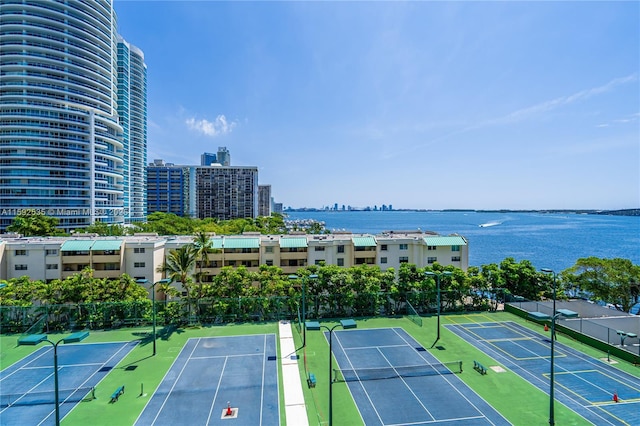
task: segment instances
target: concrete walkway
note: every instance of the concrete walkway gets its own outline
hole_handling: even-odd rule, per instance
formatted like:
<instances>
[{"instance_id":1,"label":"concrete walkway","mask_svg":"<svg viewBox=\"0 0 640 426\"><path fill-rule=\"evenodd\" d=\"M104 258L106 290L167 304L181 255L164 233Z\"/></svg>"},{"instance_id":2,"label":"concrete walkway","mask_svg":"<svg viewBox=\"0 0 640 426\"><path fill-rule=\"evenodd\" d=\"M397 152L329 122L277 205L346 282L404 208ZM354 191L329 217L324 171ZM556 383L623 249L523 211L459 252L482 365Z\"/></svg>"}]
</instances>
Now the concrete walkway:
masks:
<instances>
[{"instance_id":1,"label":"concrete walkway","mask_svg":"<svg viewBox=\"0 0 640 426\"><path fill-rule=\"evenodd\" d=\"M290 322L286 321L280 321L279 326L280 350L280 356L282 367L282 373L284 392L286 422L287 426L307 426L309 425L304 398L301 379L298 364L298 357L295 351L295 345Z\"/></svg>"}]
</instances>

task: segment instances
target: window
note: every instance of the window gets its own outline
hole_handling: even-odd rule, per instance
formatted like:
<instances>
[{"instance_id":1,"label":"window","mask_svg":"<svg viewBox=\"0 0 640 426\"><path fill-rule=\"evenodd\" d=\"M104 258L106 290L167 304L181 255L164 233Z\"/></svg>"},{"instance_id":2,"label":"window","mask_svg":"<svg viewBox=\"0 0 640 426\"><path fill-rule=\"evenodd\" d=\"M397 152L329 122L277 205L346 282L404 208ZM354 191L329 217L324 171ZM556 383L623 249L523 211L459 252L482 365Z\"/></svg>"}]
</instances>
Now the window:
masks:
<instances>
[{"instance_id":1,"label":"window","mask_svg":"<svg viewBox=\"0 0 640 426\"><path fill-rule=\"evenodd\" d=\"M409 261L408 257L406 256L400 256L399 259L399 263L408 263Z\"/></svg>"},{"instance_id":2,"label":"window","mask_svg":"<svg viewBox=\"0 0 640 426\"><path fill-rule=\"evenodd\" d=\"M314 250L317 251L325 251L325 247L323 246L315 246Z\"/></svg>"},{"instance_id":3,"label":"window","mask_svg":"<svg viewBox=\"0 0 640 426\"><path fill-rule=\"evenodd\" d=\"M27 250L22 249L19 249L15 250L15 256L26 256L28 252L27 251Z\"/></svg>"},{"instance_id":4,"label":"window","mask_svg":"<svg viewBox=\"0 0 640 426\"><path fill-rule=\"evenodd\" d=\"M146 267L145 262L134 262L134 267L139 268Z\"/></svg>"},{"instance_id":5,"label":"window","mask_svg":"<svg viewBox=\"0 0 640 426\"><path fill-rule=\"evenodd\" d=\"M322 260L318 259L317 258L314 262L315 265L319 266L323 264L325 262Z\"/></svg>"},{"instance_id":6,"label":"window","mask_svg":"<svg viewBox=\"0 0 640 426\"><path fill-rule=\"evenodd\" d=\"M428 250L435 250L438 248L435 246L428 246Z\"/></svg>"},{"instance_id":7,"label":"window","mask_svg":"<svg viewBox=\"0 0 640 426\"><path fill-rule=\"evenodd\" d=\"M58 254L58 250L56 249L46 249L45 254L47 256L57 256Z\"/></svg>"},{"instance_id":8,"label":"window","mask_svg":"<svg viewBox=\"0 0 640 426\"><path fill-rule=\"evenodd\" d=\"M382 264L386 264L387 262L387 257L381 257L380 259L380 263Z\"/></svg>"},{"instance_id":9,"label":"window","mask_svg":"<svg viewBox=\"0 0 640 426\"><path fill-rule=\"evenodd\" d=\"M344 266L344 258L338 258L337 261L337 266Z\"/></svg>"},{"instance_id":10,"label":"window","mask_svg":"<svg viewBox=\"0 0 640 426\"><path fill-rule=\"evenodd\" d=\"M399 244L399 249L402 250L408 250L408 244Z\"/></svg>"},{"instance_id":11,"label":"window","mask_svg":"<svg viewBox=\"0 0 640 426\"><path fill-rule=\"evenodd\" d=\"M388 249L388 248L387 244L382 244L381 247L381 251L387 251Z\"/></svg>"},{"instance_id":12,"label":"window","mask_svg":"<svg viewBox=\"0 0 640 426\"><path fill-rule=\"evenodd\" d=\"M266 246L265 249L265 253L273 253L274 251L274 247L272 246Z\"/></svg>"},{"instance_id":13,"label":"window","mask_svg":"<svg viewBox=\"0 0 640 426\"><path fill-rule=\"evenodd\" d=\"M46 267L47 270L57 270L58 268L58 264L47 264Z\"/></svg>"},{"instance_id":14,"label":"window","mask_svg":"<svg viewBox=\"0 0 640 426\"><path fill-rule=\"evenodd\" d=\"M134 249L134 253L138 253L141 254L145 253L145 248L143 247L135 247Z\"/></svg>"},{"instance_id":15,"label":"window","mask_svg":"<svg viewBox=\"0 0 640 426\"><path fill-rule=\"evenodd\" d=\"M451 259L452 262L459 262L461 261L461 257L459 256L452 256Z\"/></svg>"},{"instance_id":16,"label":"window","mask_svg":"<svg viewBox=\"0 0 640 426\"><path fill-rule=\"evenodd\" d=\"M343 245L338 245L337 248L337 253L344 253L345 251L345 246Z\"/></svg>"},{"instance_id":17,"label":"window","mask_svg":"<svg viewBox=\"0 0 640 426\"><path fill-rule=\"evenodd\" d=\"M273 260L269 259L270 260L266 260L265 263L268 266L273 266Z\"/></svg>"},{"instance_id":18,"label":"window","mask_svg":"<svg viewBox=\"0 0 640 426\"><path fill-rule=\"evenodd\" d=\"M437 257L428 257L427 260L428 264L431 264L436 262L437 261Z\"/></svg>"},{"instance_id":19,"label":"window","mask_svg":"<svg viewBox=\"0 0 640 426\"><path fill-rule=\"evenodd\" d=\"M14 267L15 270L18 271L22 270L26 270L28 269L27 265L23 264L16 264Z\"/></svg>"},{"instance_id":20,"label":"window","mask_svg":"<svg viewBox=\"0 0 640 426\"><path fill-rule=\"evenodd\" d=\"M451 251L455 252L459 252L460 250L460 245L454 245L452 246L451 247Z\"/></svg>"}]
</instances>

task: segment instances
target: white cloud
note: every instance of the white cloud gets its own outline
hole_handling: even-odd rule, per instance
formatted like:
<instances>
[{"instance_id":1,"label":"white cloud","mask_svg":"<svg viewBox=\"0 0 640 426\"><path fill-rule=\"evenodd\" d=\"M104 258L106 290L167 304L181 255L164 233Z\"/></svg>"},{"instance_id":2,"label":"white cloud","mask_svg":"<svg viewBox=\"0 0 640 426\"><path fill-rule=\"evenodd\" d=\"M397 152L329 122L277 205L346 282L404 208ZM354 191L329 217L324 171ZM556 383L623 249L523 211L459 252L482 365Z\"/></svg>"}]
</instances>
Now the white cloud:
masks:
<instances>
[{"instance_id":1,"label":"white cloud","mask_svg":"<svg viewBox=\"0 0 640 426\"><path fill-rule=\"evenodd\" d=\"M229 133L237 126L237 122L235 121L228 122L224 115L218 115L213 122L203 119L197 120L194 118L188 118L186 121L187 126L191 129L211 137L215 137Z\"/></svg>"}]
</instances>

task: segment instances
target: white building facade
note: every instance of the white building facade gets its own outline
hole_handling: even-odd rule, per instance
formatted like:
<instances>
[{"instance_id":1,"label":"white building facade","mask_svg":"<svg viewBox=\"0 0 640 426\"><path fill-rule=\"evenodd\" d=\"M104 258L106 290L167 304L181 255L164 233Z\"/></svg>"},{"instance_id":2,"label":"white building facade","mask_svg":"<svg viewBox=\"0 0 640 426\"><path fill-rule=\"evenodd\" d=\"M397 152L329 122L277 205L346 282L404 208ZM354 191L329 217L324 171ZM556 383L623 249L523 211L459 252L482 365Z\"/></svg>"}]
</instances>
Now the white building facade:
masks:
<instances>
[{"instance_id":1,"label":"white building facade","mask_svg":"<svg viewBox=\"0 0 640 426\"><path fill-rule=\"evenodd\" d=\"M322 235L263 235L252 233L230 236L211 236L210 252L207 261L201 264L199 260L193 272L201 270L210 278L220 273L222 268L244 266L250 271L258 271L261 265L279 266L286 274L295 273L301 267L324 264L345 267L361 265L378 265L383 271L391 268L398 269L402 263L410 263L420 267L430 266L436 263L445 266L451 265L464 270L468 269L468 244L464 237L457 235L444 236L416 231L396 233L392 232L377 235L342 233ZM9 279L27 276L34 280L49 280L66 278L90 266L97 278L115 278L125 273L137 279L144 279L155 282L163 277L157 270L171 251L194 241L192 236L163 237L152 234L142 234L124 237L102 237L80 234L75 237L32 237L28 238L4 236L0 241L0 279Z\"/></svg>"}]
</instances>

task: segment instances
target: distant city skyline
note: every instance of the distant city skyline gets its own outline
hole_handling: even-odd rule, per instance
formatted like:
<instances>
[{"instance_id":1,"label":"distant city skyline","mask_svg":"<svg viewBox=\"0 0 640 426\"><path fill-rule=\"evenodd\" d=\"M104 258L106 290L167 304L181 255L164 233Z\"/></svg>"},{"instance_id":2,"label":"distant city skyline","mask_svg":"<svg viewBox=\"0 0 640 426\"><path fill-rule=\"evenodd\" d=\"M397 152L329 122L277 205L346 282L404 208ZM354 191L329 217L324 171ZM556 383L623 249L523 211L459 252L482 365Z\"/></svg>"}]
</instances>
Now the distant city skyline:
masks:
<instances>
[{"instance_id":1,"label":"distant city skyline","mask_svg":"<svg viewBox=\"0 0 640 426\"><path fill-rule=\"evenodd\" d=\"M204 153L225 145L234 155L234 165L258 166L260 184L271 184L273 198L292 208L341 204L357 206L392 204L395 209L621 209L640 207L640 2L200 2L114 0L120 34L143 49L148 67L149 156L180 164L192 164Z\"/></svg>"}]
</instances>

